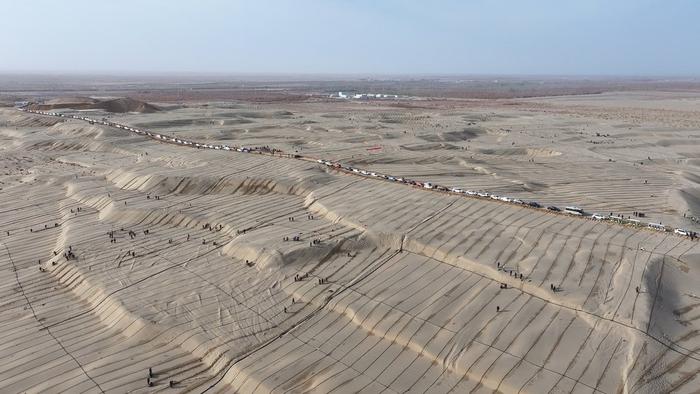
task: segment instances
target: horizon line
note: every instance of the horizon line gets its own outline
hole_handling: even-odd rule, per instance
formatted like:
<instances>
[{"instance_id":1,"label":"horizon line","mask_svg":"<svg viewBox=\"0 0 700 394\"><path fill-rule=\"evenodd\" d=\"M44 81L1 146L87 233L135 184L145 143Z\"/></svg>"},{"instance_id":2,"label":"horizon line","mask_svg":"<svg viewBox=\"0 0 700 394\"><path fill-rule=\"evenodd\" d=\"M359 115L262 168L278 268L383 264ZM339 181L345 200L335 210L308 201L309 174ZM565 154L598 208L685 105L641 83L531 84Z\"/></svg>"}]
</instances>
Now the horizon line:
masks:
<instances>
[{"instance_id":1,"label":"horizon line","mask_svg":"<svg viewBox=\"0 0 700 394\"><path fill-rule=\"evenodd\" d=\"M33 70L29 71L9 70L0 70L0 76L49 77L212 77L227 78L244 77L249 78L253 77L284 78L296 77L307 79L315 77L328 78L371 79L402 78L426 78L430 79L445 78L463 78L468 77L480 79L495 78L514 78L518 79L537 78L562 79L593 79L602 80L621 79L654 80L664 79L675 80L700 80L700 75L664 74L583 74L557 73L460 73L438 72L404 72L396 73L380 72L376 73L370 72L247 72L199 71L67 71Z\"/></svg>"}]
</instances>

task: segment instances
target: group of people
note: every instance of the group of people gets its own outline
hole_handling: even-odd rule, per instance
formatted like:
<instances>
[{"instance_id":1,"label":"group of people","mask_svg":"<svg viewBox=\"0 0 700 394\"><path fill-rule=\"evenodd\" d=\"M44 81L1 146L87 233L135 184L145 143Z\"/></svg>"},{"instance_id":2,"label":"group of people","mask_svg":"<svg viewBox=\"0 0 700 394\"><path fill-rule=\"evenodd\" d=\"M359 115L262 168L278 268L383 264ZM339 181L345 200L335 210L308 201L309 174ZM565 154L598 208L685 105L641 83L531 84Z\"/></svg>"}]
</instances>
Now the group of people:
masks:
<instances>
[{"instance_id":1,"label":"group of people","mask_svg":"<svg viewBox=\"0 0 700 394\"><path fill-rule=\"evenodd\" d=\"M153 373L152 368L149 367L148 371L147 384L150 388L154 386L154 381L151 379L155 378ZM170 388L172 388L176 386L178 382L174 380L169 380L168 384Z\"/></svg>"},{"instance_id":2,"label":"group of people","mask_svg":"<svg viewBox=\"0 0 700 394\"><path fill-rule=\"evenodd\" d=\"M294 277L294 281L296 282L301 281L308 278L309 277L309 273L305 273L303 274L296 274ZM318 284L323 284L328 283L326 278L319 277L318 280ZM293 298L293 302L294 304L294 300Z\"/></svg>"},{"instance_id":3,"label":"group of people","mask_svg":"<svg viewBox=\"0 0 700 394\"><path fill-rule=\"evenodd\" d=\"M259 147L253 147L249 150L263 152L273 154L280 152L282 152L280 149L272 148L268 146L263 146Z\"/></svg>"},{"instance_id":4,"label":"group of people","mask_svg":"<svg viewBox=\"0 0 700 394\"><path fill-rule=\"evenodd\" d=\"M49 227L49 225L45 224L44 225L44 230L47 230ZM59 225L58 223L54 223L54 228L58 227ZM10 234L10 232L8 231L6 231L8 237ZM34 232L32 227L31 229L30 227L30 232Z\"/></svg>"},{"instance_id":5,"label":"group of people","mask_svg":"<svg viewBox=\"0 0 700 394\"><path fill-rule=\"evenodd\" d=\"M308 278L309 274L307 273L306 273L302 275L297 274L295 275L294 280L295 282L299 281L303 281L301 280Z\"/></svg>"},{"instance_id":6,"label":"group of people","mask_svg":"<svg viewBox=\"0 0 700 394\"><path fill-rule=\"evenodd\" d=\"M115 236L115 230L111 230L107 232L107 234L110 239L110 243L117 243L117 240ZM130 238L131 239L135 239L137 235L135 231L129 229L127 233ZM148 230L144 230L144 235L148 235ZM121 228L121 231L125 231L124 228Z\"/></svg>"},{"instance_id":7,"label":"group of people","mask_svg":"<svg viewBox=\"0 0 700 394\"><path fill-rule=\"evenodd\" d=\"M218 224L213 227L212 227L210 223L206 223L202 225L202 229L206 230L207 229L211 231L220 231L223 229L223 225L219 224Z\"/></svg>"},{"instance_id":8,"label":"group of people","mask_svg":"<svg viewBox=\"0 0 700 394\"><path fill-rule=\"evenodd\" d=\"M64 251L63 256L66 260L66 261L77 258L75 254L72 251L72 247L70 244L69 247L68 251L65 252Z\"/></svg>"},{"instance_id":9,"label":"group of people","mask_svg":"<svg viewBox=\"0 0 700 394\"><path fill-rule=\"evenodd\" d=\"M501 266L500 262L497 262L497 268L500 270L507 271L509 274L509 276L513 276L517 279L524 280L524 277L522 273L517 273L516 271L512 270L506 270L504 266Z\"/></svg>"}]
</instances>

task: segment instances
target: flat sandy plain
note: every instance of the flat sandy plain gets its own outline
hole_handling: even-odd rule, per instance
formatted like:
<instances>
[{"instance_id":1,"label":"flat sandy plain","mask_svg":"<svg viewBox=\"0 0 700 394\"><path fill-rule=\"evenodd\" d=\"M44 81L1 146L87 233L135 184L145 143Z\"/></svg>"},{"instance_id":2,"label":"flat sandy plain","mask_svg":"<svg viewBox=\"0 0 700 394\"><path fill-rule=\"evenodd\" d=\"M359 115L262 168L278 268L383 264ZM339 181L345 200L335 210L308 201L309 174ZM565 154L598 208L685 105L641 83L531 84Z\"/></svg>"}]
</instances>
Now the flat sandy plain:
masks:
<instances>
[{"instance_id":1,"label":"flat sandy plain","mask_svg":"<svg viewBox=\"0 0 700 394\"><path fill-rule=\"evenodd\" d=\"M265 155L199 150L161 143L119 130L78 121L38 116L0 108L0 232L0 392L327 392L536 393L699 392L700 380L700 244L685 237L568 216L489 200L454 196L341 173L313 163ZM700 93L612 92L598 95L489 100L446 99L395 101L213 102L155 103L168 110L150 114L82 112L169 135L236 145L267 145L289 152L340 161L374 171L558 205L580 205L588 211L629 215L640 210L652 221L698 231L700 226L689 218L700 215ZM153 386L147 386L148 367L153 368Z\"/></svg>"}]
</instances>

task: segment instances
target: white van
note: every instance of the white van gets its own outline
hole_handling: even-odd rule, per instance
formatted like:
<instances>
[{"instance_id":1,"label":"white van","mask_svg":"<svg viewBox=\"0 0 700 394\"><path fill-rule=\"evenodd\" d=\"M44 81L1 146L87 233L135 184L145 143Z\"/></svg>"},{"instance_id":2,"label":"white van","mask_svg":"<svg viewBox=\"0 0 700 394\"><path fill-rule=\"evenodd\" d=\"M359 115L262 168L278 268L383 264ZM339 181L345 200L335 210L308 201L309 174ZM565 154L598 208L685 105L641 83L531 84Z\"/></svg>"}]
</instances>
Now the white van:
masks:
<instances>
[{"instance_id":1,"label":"white van","mask_svg":"<svg viewBox=\"0 0 700 394\"><path fill-rule=\"evenodd\" d=\"M666 230L665 226L660 223L648 223L648 228L653 229L659 231L666 231Z\"/></svg>"}]
</instances>

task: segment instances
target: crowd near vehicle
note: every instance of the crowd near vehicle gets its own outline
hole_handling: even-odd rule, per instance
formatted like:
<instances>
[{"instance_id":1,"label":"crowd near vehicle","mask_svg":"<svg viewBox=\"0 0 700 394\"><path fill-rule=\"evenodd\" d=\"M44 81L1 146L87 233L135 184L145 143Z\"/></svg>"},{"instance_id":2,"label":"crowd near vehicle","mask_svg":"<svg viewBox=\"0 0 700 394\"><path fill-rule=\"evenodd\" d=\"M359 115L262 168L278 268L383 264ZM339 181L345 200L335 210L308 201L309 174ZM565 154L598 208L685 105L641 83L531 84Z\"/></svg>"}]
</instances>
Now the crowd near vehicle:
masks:
<instances>
[{"instance_id":1,"label":"crowd near vehicle","mask_svg":"<svg viewBox=\"0 0 700 394\"><path fill-rule=\"evenodd\" d=\"M536 201L530 201L526 202L519 199L505 196L500 196L483 191L464 190L456 187L448 187L432 183L412 180L401 177L396 177L347 166L340 163L322 159L313 159L297 154L288 156L298 159L312 160L318 164L352 174L376 178L381 178L388 181L409 185L424 189L441 192L445 192L479 198L486 198L506 203L522 205L535 209L546 209ZM193 147L199 149L206 149L232 151L247 153L284 154L283 151L265 146L261 147L239 147L220 144L209 144L186 140L173 136L169 137L164 135L112 122L105 119L97 120L82 116L65 114L60 112L52 112L32 110L25 107L29 104L16 108L21 111L35 114L82 120L94 124L100 124L125 130L163 142ZM620 216L607 216L595 213L589 216L582 208L575 206L566 206L564 209L551 205L545 208L552 212L561 212L576 216L583 216L598 221L609 220L624 224L635 226L641 226L641 221ZM673 229L665 226L660 223L647 223L647 229L666 232L673 230L674 234L697 239L697 233L679 228Z\"/></svg>"}]
</instances>

